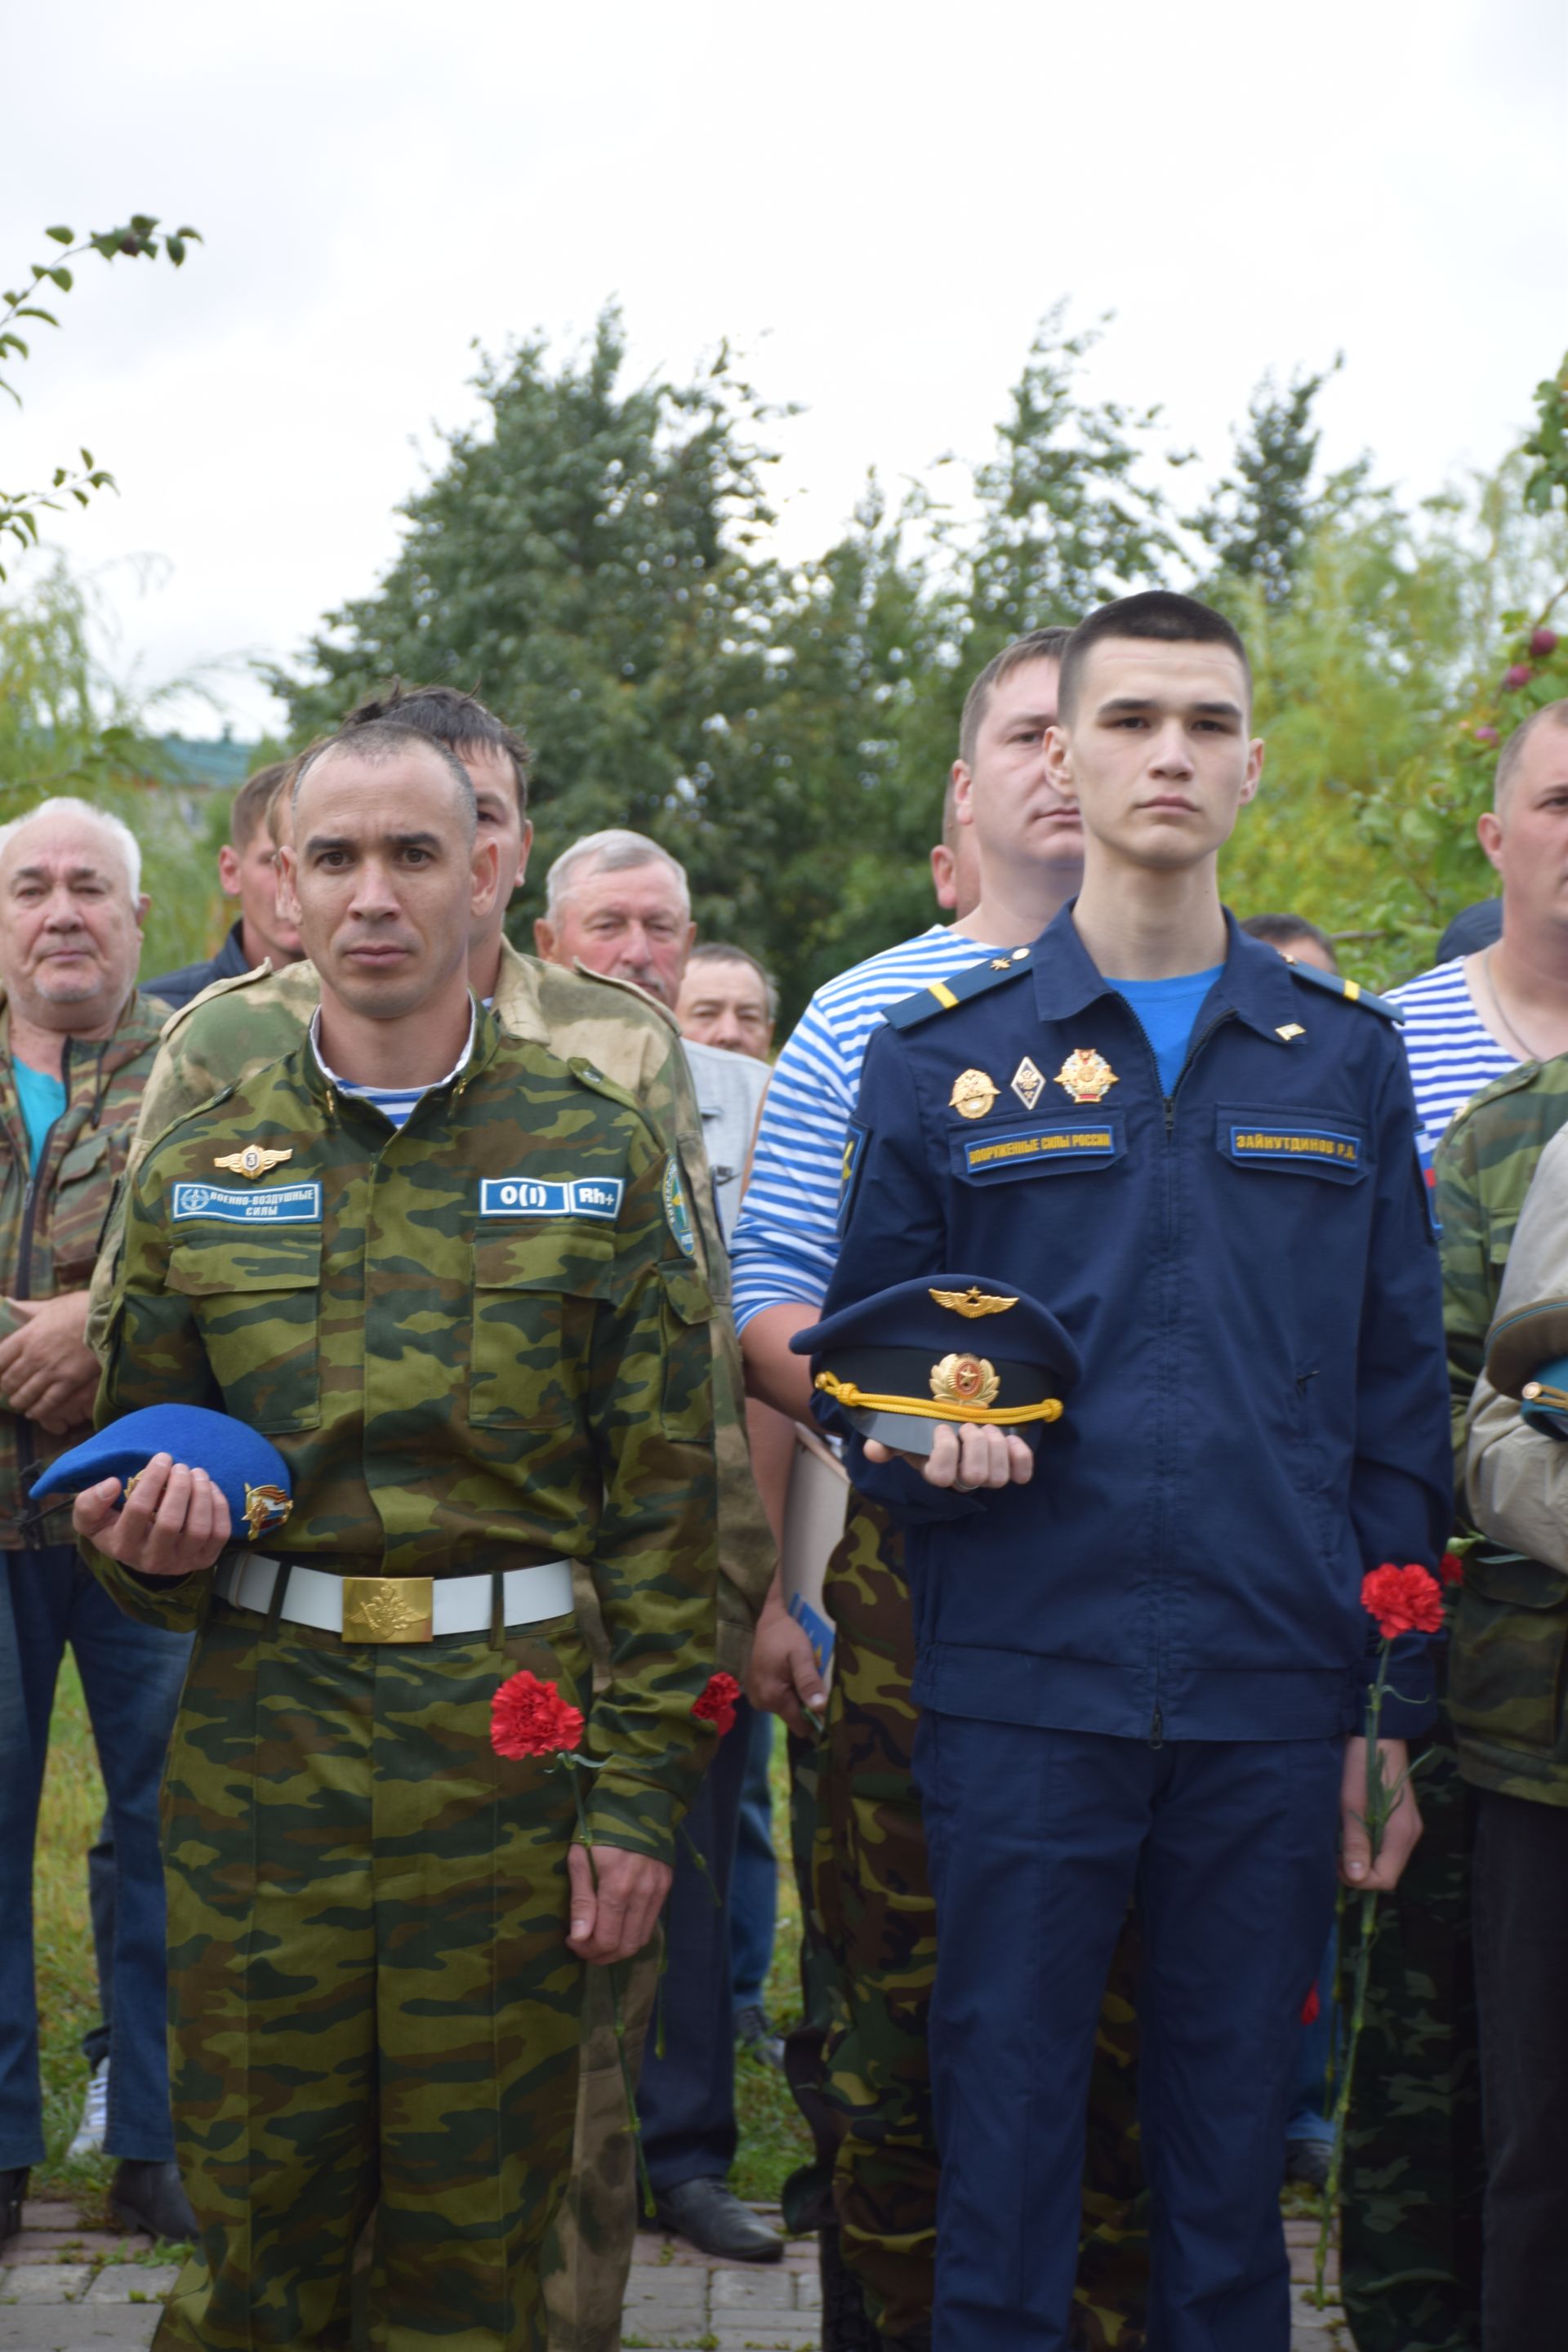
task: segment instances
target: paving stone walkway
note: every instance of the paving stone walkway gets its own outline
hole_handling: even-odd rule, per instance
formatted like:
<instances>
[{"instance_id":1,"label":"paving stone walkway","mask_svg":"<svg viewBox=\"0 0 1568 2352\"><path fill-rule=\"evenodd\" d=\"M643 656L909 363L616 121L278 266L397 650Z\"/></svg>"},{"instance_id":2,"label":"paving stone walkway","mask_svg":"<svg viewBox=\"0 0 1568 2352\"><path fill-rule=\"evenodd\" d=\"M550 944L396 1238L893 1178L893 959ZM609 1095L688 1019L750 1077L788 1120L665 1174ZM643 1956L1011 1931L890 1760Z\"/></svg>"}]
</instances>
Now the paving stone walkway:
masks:
<instances>
[{"instance_id":1,"label":"paving stone walkway","mask_svg":"<svg viewBox=\"0 0 1568 2352\"><path fill-rule=\"evenodd\" d=\"M156 2262L151 2241L135 2235L86 2229L69 2206L33 2204L25 2209L23 2232L0 2252L0 2352L147 2352L162 2300L175 2281L175 2267ZM679 2241L644 2232L638 2239L625 2310L623 2343L626 2352L814 2352L819 2342L819 2296L815 2243L793 2242L778 2265L735 2267L713 2263ZM1288 2220L1296 2305L1291 2352L1355 2352L1334 2308L1319 2313L1307 2303L1314 2229L1309 2221Z\"/></svg>"}]
</instances>

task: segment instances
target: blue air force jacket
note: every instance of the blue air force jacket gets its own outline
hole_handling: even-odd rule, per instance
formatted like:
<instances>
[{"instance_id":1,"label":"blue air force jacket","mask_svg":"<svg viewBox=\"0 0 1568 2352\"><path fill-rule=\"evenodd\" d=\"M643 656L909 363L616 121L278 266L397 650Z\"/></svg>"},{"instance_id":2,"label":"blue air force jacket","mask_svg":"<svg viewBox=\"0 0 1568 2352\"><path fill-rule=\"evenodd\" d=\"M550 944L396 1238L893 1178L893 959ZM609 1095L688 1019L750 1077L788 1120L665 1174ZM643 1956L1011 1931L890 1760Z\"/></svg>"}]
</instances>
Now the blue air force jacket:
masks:
<instances>
[{"instance_id":1,"label":"blue air force jacket","mask_svg":"<svg viewBox=\"0 0 1568 2352\"><path fill-rule=\"evenodd\" d=\"M1061 1318L1085 1366L1060 1423L1040 1433L1033 1483L970 1497L931 1489L908 1465L870 1465L852 1442L851 1475L906 1528L919 1654L915 1698L939 1713L1152 1739L1272 1740L1337 1736L1362 1727L1373 1636L1358 1598L1363 1571L1384 1561L1432 1565L1450 1526L1452 1471L1437 1253L1416 1158L1415 1105L1398 1031L1382 1012L1236 930L1168 1099L1142 1025L1080 944L1068 908L1033 945L894 1008L871 1042L847 1158L841 1249L825 1314L925 1272L960 1265L1033 1296ZM1431 1674L1424 1644L1402 1644L1383 1733L1407 1737L1431 1720Z\"/></svg>"}]
</instances>

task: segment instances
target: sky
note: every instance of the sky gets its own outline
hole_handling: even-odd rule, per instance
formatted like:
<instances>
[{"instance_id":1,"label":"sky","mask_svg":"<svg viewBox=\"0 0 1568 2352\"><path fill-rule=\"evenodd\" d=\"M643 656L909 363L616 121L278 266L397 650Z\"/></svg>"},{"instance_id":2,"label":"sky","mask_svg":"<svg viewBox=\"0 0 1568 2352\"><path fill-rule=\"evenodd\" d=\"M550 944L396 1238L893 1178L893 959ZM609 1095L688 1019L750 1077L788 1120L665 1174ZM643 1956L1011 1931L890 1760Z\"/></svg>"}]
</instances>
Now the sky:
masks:
<instances>
[{"instance_id":1,"label":"sky","mask_svg":"<svg viewBox=\"0 0 1568 2352\"><path fill-rule=\"evenodd\" d=\"M1532 390L1568 344L1568 221L1560 165L1568 100L1568 12L1558 0L1326 0L1305 11L1218 0L930 5L928 0L726 0L563 8L526 0L268 0L265 8L75 0L69 9L11 9L0 38L0 283L16 286L51 223L105 228L140 209L204 234L184 269L89 259L15 380L26 405L0 417L0 481L33 484L85 441L120 488L48 531L102 602L113 669L147 688L201 674L216 699L169 707L186 732L257 734L281 718L250 664L297 660L325 612L373 587L398 546L397 506L439 456L439 430L473 421L476 357L540 330L568 352L611 297L623 304L635 373L688 374L727 337L764 394L805 411L779 427L780 550L796 555L832 542L873 467L895 487L948 452L984 457L1038 319L1063 297L1076 325L1114 313L1089 368L1090 391L1164 410L1172 436L1216 475L1258 378L1346 358L1320 404L1330 463L1372 450L1382 476L1424 496L1463 467L1493 465L1530 423Z\"/></svg>"}]
</instances>

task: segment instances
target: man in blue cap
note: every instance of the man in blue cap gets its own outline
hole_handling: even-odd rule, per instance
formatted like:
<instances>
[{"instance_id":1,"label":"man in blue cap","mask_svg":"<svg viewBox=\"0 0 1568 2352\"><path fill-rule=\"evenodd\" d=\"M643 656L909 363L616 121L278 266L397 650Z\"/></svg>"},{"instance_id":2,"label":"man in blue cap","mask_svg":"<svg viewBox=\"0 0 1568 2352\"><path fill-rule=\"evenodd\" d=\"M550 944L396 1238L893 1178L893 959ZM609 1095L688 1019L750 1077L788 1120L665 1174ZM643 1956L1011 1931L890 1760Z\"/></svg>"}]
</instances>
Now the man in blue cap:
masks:
<instances>
[{"instance_id":1,"label":"man in blue cap","mask_svg":"<svg viewBox=\"0 0 1568 2352\"><path fill-rule=\"evenodd\" d=\"M958 1262L1055 1313L1083 1360L1064 1418L1037 1443L994 1417L939 1428L928 1455L857 1433L852 1474L906 1524L919 1651L917 1761L938 1906L940 1958L931 2033L942 2173L934 2343L938 2352L1065 2346L1078 2239L1084 2102L1101 1983L1129 1897L1137 1894L1146 1949L1140 2090L1154 2214L1152 2337L1167 2352L1288 2352L1290 2306L1277 2190L1291 2051L1332 1914L1335 1860L1354 1887L1392 1886L1420 1828L1406 1789L1374 1860L1365 1839L1367 1643L1361 1576L1384 1560L1432 1562L1446 1535L1451 1494L1437 1261L1415 1156L1415 1111L1397 1034L1379 1001L1241 937L1217 897L1216 856L1261 777L1245 650L1228 621L1189 598L1152 593L1100 608L1068 640L1049 761L1085 824L1084 888L1043 935L895 1007L871 1043L847 1163L843 1239L827 1313ZM1403 1662L1380 1764L1391 1784L1430 1705L1420 1656Z\"/></svg>"}]
</instances>

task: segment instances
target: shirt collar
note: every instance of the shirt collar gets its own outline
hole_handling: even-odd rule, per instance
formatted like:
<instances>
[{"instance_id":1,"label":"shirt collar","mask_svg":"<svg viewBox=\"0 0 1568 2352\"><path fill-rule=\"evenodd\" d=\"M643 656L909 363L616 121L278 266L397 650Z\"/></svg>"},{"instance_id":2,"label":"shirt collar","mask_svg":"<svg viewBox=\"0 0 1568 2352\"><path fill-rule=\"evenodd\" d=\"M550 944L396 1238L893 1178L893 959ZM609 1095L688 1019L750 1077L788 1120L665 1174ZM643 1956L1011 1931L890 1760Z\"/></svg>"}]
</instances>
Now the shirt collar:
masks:
<instances>
[{"instance_id":1,"label":"shirt collar","mask_svg":"<svg viewBox=\"0 0 1568 2352\"><path fill-rule=\"evenodd\" d=\"M475 1001L470 991L468 1030L461 1053L452 1068L444 1077L416 1089L383 1087L367 1089L372 1093L417 1093L420 1097L451 1085L462 1073L469 1062L474 1049L478 1014ZM321 1051L320 1039L321 1008L319 1003L311 1017L309 1034L310 1045L315 1061L321 1074L335 1091L362 1099L368 1091L363 1083L345 1080L328 1065Z\"/></svg>"},{"instance_id":2,"label":"shirt collar","mask_svg":"<svg viewBox=\"0 0 1568 2352\"><path fill-rule=\"evenodd\" d=\"M1300 1005L1288 964L1275 948L1241 933L1232 912L1225 908L1227 940L1226 961L1205 1004L1215 1013L1230 1012L1258 1034L1280 1043L1279 1029L1290 1024ZM1065 906L1034 944L1031 959L1037 1012L1043 1021L1059 1022L1075 1016L1098 998L1116 992L1100 971L1084 946L1072 919L1076 899Z\"/></svg>"}]
</instances>

